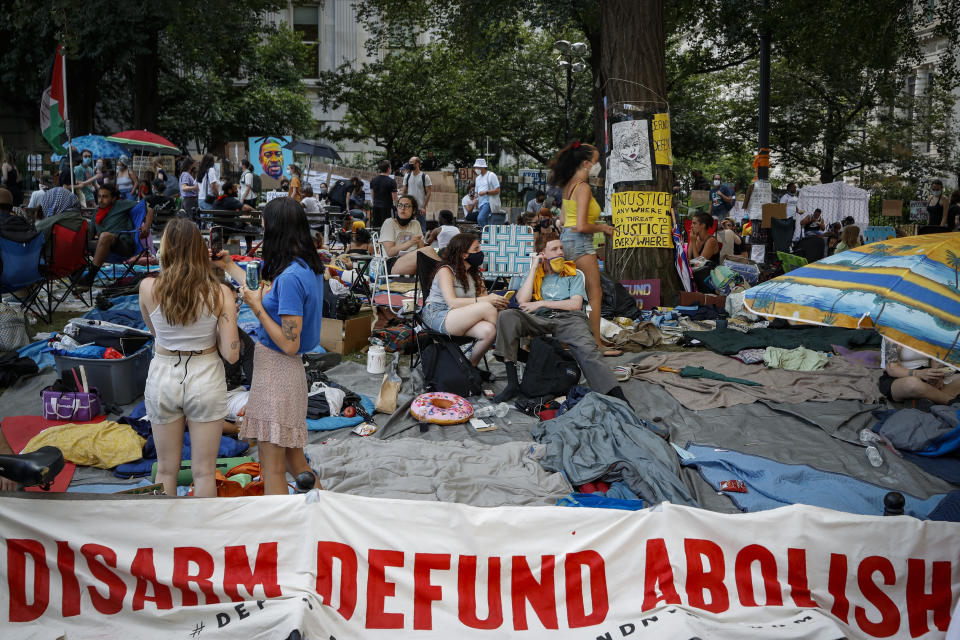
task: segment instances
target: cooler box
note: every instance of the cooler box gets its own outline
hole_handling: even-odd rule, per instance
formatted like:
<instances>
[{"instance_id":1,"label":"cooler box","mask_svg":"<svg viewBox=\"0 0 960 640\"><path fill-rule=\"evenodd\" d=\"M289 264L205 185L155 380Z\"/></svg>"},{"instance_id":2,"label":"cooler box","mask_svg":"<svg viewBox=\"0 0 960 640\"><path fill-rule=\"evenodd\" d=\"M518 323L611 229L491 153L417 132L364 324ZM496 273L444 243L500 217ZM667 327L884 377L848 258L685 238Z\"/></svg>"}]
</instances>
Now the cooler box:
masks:
<instances>
[{"instance_id":1,"label":"cooler box","mask_svg":"<svg viewBox=\"0 0 960 640\"><path fill-rule=\"evenodd\" d=\"M73 368L84 366L89 387L98 389L105 403L120 404L129 404L141 396L144 391L152 354L152 342L130 356L118 359L96 359L73 357L54 354L55 366L58 373L61 377Z\"/></svg>"}]
</instances>

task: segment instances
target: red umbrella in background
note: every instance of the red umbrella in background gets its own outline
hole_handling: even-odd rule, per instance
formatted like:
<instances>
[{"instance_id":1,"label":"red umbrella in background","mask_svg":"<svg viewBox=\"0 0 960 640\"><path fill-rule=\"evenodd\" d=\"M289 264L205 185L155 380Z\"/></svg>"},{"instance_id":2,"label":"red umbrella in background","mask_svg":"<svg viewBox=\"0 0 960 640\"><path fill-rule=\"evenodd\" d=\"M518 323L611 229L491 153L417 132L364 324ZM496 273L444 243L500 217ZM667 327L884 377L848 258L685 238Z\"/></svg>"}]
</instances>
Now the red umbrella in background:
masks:
<instances>
[{"instance_id":1,"label":"red umbrella in background","mask_svg":"<svg viewBox=\"0 0 960 640\"><path fill-rule=\"evenodd\" d=\"M158 135L146 130L127 130L112 135L105 138L109 141L115 142L139 151L151 151L160 154L180 154L180 149L170 141Z\"/></svg>"}]
</instances>

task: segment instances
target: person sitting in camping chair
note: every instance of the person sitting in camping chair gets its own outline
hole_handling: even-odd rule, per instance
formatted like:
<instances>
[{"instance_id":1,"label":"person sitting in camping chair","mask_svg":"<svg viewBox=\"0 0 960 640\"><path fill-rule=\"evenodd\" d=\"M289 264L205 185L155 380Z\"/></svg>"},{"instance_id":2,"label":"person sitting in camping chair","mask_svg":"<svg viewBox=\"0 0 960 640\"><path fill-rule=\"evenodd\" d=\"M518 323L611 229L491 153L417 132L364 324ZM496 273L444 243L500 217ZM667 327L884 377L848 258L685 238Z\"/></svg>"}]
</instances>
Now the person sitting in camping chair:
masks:
<instances>
[{"instance_id":1,"label":"person sitting in camping chair","mask_svg":"<svg viewBox=\"0 0 960 640\"><path fill-rule=\"evenodd\" d=\"M516 367L520 342L523 337L550 335L567 345L583 372L591 390L627 401L611 370L604 362L602 354L597 348L587 316L582 310L586 296L584 274L578 270L573 262L564 260L563 244L556 234L540 233L534 244L536 254L531 260L531 269L515 296L520 308L503 310L497 317L496 353L503 357L507 375L507 386L493 398L494 402L508 401L519 393L519 384Z\"/></svg>"},{"instance_id":2,"label":"person sitting in camping chair","mask_svg":"<svg viewBox=\"0 0 960 640\"><path fill-rule=\"evenodd\" d=\"M79 285L88 287L92 285L100 268L104 264L111 253L126 258L134 255L137 250L137 242L133 235L133 224L130 211L138 204L134 201L122 199L115 186L110 185L101 187L98 192L98 209L92 221L96 238L93 242L90 250L94 252L91 269L79 278ZM137 231L141 240L148 238L153 218L153 209L147 205L145 218Z\"/></svg>"}]
</instances>

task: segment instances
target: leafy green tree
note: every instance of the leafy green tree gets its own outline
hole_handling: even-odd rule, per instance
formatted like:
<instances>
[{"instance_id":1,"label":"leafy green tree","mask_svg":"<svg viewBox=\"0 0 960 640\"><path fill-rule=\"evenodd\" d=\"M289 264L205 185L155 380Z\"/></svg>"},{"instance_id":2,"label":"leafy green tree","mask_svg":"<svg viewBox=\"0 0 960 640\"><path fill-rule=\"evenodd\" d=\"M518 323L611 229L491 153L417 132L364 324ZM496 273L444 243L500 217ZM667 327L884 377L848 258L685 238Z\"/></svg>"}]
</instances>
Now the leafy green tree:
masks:
<instances>
[{"instance_id":1,"label":"leafy green tree","mask_svg":"<svg viewBox=\"0 0 960 640\"><path fill-rule=\"evenodd\" d=\"M81 6L66 0L11 0L6 22L0 25L0 40L6 44L0 63L0 96L12 108L35 109L39 103L57 43L64 43L68 55L67 75L70 118L74 134L103 132L106 123L118 123L122 127L155 129L180 143L198 142L203 149L236 136L244 137L249 129L289 133L305 131L312 121L301 78L306 47L287 29L266 24L266 12L287 7L278 0L208 0L202 3L181 0L165 3L118 3L105 0L89 0Z\"/></svg>"}]
</instances>

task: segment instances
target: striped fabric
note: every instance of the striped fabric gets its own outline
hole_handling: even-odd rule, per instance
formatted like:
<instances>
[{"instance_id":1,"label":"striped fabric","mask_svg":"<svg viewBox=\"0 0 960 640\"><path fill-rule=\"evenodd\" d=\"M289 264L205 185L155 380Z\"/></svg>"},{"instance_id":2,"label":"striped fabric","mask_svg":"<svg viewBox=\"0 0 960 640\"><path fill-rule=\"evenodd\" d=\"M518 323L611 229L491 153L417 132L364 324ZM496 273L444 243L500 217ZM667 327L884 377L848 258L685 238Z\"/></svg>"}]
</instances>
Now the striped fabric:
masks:
<instances>
[{"instance_id":1,"label":"striped fabric","mask_svg":"<svg viewBox=\"0 0 960 640\"><path fill-rule=\"evenodd\" d=\"M529 271L530 256L533 250L534 234L527 226L513 225L489 225L484 227L481 239L481 249L485 255L483 270L486 278L525 275Z\"/></svg>"},{"instance_id":2,"label":"striped fabric","mask_svg":"<svg viewBox=\"0 0 960 640\"><path fill-rule=\"evenodd\" d=\"M754 313L816 324L853 328L876 328L884 337L950 365L960 365L960 232L898 238L870 244L836 254L798 269L748 290L745 296L745 306Z\"/></svg>"}]
</instances>

